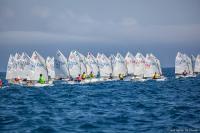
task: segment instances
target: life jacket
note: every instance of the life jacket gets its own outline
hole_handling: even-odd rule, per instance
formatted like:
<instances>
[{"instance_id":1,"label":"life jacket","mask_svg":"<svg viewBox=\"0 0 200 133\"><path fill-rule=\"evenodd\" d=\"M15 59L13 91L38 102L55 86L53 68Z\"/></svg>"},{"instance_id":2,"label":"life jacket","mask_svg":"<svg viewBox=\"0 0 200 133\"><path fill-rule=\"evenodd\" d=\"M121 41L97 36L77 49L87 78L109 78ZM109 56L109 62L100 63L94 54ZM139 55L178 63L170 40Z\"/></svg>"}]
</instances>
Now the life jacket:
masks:
<instances>
[{"instance_id":1,"label":"life jacket","mask_svg":"<svg viewBox=\"0 0 200 133\"><path fill-rule=\"evenodd\" d=\"M0 80L0 86L4 85L3 84L2 80Z\"/></svg>"},{"instance_id":2,"label":"life jacket","mask_svg":"<svg viewBox=\"0 0 200 133\"><path fill-rule=\"evenodd\" d=\"M79 77L75 78L79 81L83 80L82 79L81 76L77 76Z\"/></svg>"},{"instance_id":3,"label":"life jacket","mask_svg":"<svg viewBox=\"0 0 200 133\"><path fill-rule=\"evenodd\" d=\"M41 84L45 84L45 80L44 76L40 76L39 81L37 81Z\"/></svg>"},{"instance_id":4,"label":"life jacket","mask_svg":"<svg viewBox=\"0 0 200 133\"><path fill-rule=\"evenodd\" d=\"M19 78L15 78L16 83L17 82L21 80Z\"/></svg>"},{"instance_id":5,"label":"life jacket","mask_svg":"<svg viewBox=\"0 0 200 133\"><path fill-rule=\"evenodd\" d=\"M94 78L94 74L92 72L90 75L90 78Z\"/></svg>"},{"instance_id":6,"label":"life jacket","mask_svg":"<svg viewBox=\"0 0 200 133\"><path fill-rule=\"evenodd\" d=\"M154 73L153 79L157 79L161 76L160 75L156 73L155 75Z\"/></svg>"},{"instance_id":7,"label":"life jacket","mask_svg":"<svg viewBox=\"0 0 200 133\"><path fill-rule=\"evenodd\" d=\"M82 79L86 79L86 74L82 74Z\"/></svg>"},{"instance_id":8,"label":"life jacket","mask_svg":"<svg viewBox=\"0 0 200 133\"><path fill-rule=\"evenodd\" d=\"M124 78L122 74L120 74L119 77L120 80L124 80L122 79Z\"/></svg>"}]
</instances>

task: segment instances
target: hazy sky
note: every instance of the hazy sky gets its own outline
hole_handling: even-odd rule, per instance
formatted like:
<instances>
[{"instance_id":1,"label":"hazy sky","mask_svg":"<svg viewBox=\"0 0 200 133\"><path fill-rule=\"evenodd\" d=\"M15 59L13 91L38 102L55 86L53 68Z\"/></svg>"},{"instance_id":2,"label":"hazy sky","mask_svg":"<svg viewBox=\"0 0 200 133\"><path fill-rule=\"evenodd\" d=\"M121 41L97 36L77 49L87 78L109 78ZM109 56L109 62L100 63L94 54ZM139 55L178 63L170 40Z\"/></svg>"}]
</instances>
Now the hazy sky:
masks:
<instances>
[{"instance_id":1,"label":"hazy sky","mask_svg":"<svg viewBox=\"0 0 200 133\"><path fill-rule=\"evenodd\" d=\"M161 61L161 65L165 67L174 65L175 56L178 50L186 53L195 55L200 52L200 0L70 0L0 0L0 71L5 71L9 54L17 52L27 51L29 55L35 50L45 56L49 55L53 56L58 48L68 57L70 50L78 50L84 54L85 54L89 51L95 54L98 52L103 52L107 55L114 53L121 52L124 56L128 50L134 54L138 51L144 54L151 52L155 54Z\"/></svg>"}]
</instances>

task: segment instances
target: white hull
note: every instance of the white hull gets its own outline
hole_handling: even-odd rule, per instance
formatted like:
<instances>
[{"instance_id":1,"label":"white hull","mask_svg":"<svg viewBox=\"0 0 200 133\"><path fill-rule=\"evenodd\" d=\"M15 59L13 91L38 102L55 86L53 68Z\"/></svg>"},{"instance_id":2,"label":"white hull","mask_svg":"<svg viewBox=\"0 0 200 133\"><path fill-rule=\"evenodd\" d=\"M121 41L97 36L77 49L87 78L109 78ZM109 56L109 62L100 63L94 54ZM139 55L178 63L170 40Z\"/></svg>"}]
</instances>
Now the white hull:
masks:
<instances>
[{"instance_id":1,"label":"white hull","mask_svg":"<svg viewBox=\"0 0 200 133\"><path fill-rule=\"evenodd\" d=\"M161 77L157 79L153 79L153 80L160 81L166 81L168 79L166 77L162 76Z\"/></svg>"},{"instance_id":2,"label":"white hull","mask_svg":"<svg viewBox=\"0 0 200 133\"><path fill-rule=\"evenodd\" d=\"M191 74L189 75L176 75L176 79L181 78L187 78L196 77L196 75Z\"/></svg>"},{"instance_id":3,"label":"white hull","mask_svg":"<svg viewBox=\"0 0 200 133\"><path fill-rule=\"evenodd\" d=\"M132 80L137 81L142 81L142 82L150 80L161 81L166 81L168 79L166 77L162 76L160 78L156 79L150 78L136 77L132 77Z\"/></svg>"},{"instance_id":4,"label":"white hull","mask_svg":"<svg viewBox=\"0 0 200 133\"><path fill-rule=\"evenodd\" d=\"M85 84L98 83L103 82L116 81L116 79L112 79L100 78L96 78L92 79L87 79L80 81L66 81L65 84Z\"/></svg>"},{"instance_id":5,"label":"white hull","mask_svg":"<svg viewBox=\"0 0 200 133\"><path fill-rule=\"evenodd\" d=\"M21 82L14 83L10 82L10 84L15 85L21 86L34 87L43 87L50 86L54 86L53 81L49 81L49 82L44 84L36 83L27 83L24 81L19 81Z\"/></svg>"},{"instance_id":6,"label":"white hull","mask_svg":"<svg viewBox=\"0 0 200 133\"><path fill-rule=\"evenodd\" d=\"M42 87L53 86L55 85L51 83L39 84L41 83L37 83L32 85L27 85L25 86L32 87Z\"/></svg>"},{"instance_id":7,"label":"white hull","mask_svg":"<svg viewBox=\"0 0 200 133\"><path fill-rule=\"evenodd\" d=\"M150 79L145 79L142 77L137 77L133 76L135 77L130 78L135 81L139 81L143 82L148 80Z\"/></svg>"}]
</instances>

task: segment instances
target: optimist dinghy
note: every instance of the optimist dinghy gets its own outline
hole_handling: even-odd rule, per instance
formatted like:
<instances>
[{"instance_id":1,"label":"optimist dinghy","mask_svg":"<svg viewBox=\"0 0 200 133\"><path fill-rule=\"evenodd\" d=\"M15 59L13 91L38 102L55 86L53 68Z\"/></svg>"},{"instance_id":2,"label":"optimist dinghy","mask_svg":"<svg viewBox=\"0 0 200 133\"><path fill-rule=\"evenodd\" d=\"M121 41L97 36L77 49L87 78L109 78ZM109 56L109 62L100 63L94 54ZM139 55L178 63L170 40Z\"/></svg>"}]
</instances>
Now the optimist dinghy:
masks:
<instances>
[{"instance_id":1,"label":"optimist dinghy","mask_svg":"<svg viewBox=\"0 0 200 133\"><path fill-rule=\"evenodd\" d=\"M162 72L160 64L160 61L152 54L147 54L145 60L145 69L144 78L146 78L150 80L163 81L167 80L166 79L163 75L162 77Z\"/></svg>"},{"instance_id":2,"label":"optimist dinghy","mask_svg":"<svg viewBox=\"0 0 200 133\"><path fill-rule=\"evenodd\" d=\"M176 78L182 78L195 77L194 73L193 75L192 63L191 59L185 54L183 54L179 52L178 51L175 61L175 70Z\"/></svg>"},{"instance_id":3,"label":"optimist dinghy","mask_svg":"<svg viewBox=\"0 0 200 133\"><path fill-rule=\"evenodd\" d=\"M134 77L133 75L132 80L141 81L146 81L146 79L144 79L145 64L145 60L144 56L140 53L137 53L135 57L135 61L134 72Z\"/></svg>"},{"instance_id":4,"label":"optimist dinghy","mask_svg":"<svg viewBox=\"0 0 200 133\"><path fill-rule=\"evenodd\" d=\"M29 82L24 85L21 86L32 87L38 87L36 88L45 87L54 86L53 81L48 81L50 82L47 82L43 84L36 82L35 83Z\"/></svg>"},{"instance_id":5,"label":"optimist dinghy","mask_svg":"<svg viewBox=\"0 0 200 133\"><path fill-rule=\"evenodd\" d=\"M106 80L102 78L94 78L92 79L87 79L79 81L67 81L66 84L87 84L96 83L103 82Z\"/></svg>"},{"instance_id":6,"label":"optimist dinghy","mask_svg":"<svg viewBox=\"0 0 200 133\"><path fill-rule=\"evenodd\" d=\"M123 76L127 76L128 71L126 65L125 64L125 60L123 56L121 54L117 53L117 55L115 57L113 64L113 75L115 78L119 76L121 73Z\"/></svg>"}]
</instances>

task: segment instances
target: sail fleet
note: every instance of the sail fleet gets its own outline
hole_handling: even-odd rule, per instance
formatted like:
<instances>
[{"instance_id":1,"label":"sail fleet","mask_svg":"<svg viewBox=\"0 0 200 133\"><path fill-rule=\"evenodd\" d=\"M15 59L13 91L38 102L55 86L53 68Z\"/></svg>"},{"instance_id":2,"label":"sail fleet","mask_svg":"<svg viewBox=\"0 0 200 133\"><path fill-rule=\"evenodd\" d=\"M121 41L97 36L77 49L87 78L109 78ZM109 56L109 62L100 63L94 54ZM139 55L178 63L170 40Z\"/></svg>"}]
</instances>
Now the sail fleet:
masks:
<instances>
[{"instance_id":1,"label":"sail fleet","mask_svg":"<svg viewBox=\"0 0 200 133\"><path fill-rule=\"evenodd\" d=\"M8 62L7 69L6 78L9 83L25 85L31 85L35 86L38 85L37 81L42 74L46 82L44 86L49 85L56 81L60 80L65 81L68 83L76 83L76 78L84 73L88 76L92 73L95 77L93 79L89 78L80 82L87 83L102 81L119 80L119 75L130 80L141 80L141 81L149 79L163 79L164 81L165 77L162 74L161 64L158 58L151 53L145 56L139 52L135 56L128 51L124 58L119 52L115 55L111 55L108 57L102 53L98 53L96 57L90 52L85 56L77 51L71 51L67 58L62 52L58 50L53 58L48 56L45 60L37 51L33 52L31 58L27 53L23 52L22 54L17 53L14 55L10 55ZM191 58L185 54L178 52L175 61L175 71L176 77L191 77L200 72L200 55L197 55L197 57L192 56ZM157 77L155 78L155 74Z\"/></svg>"}]
</instances>

